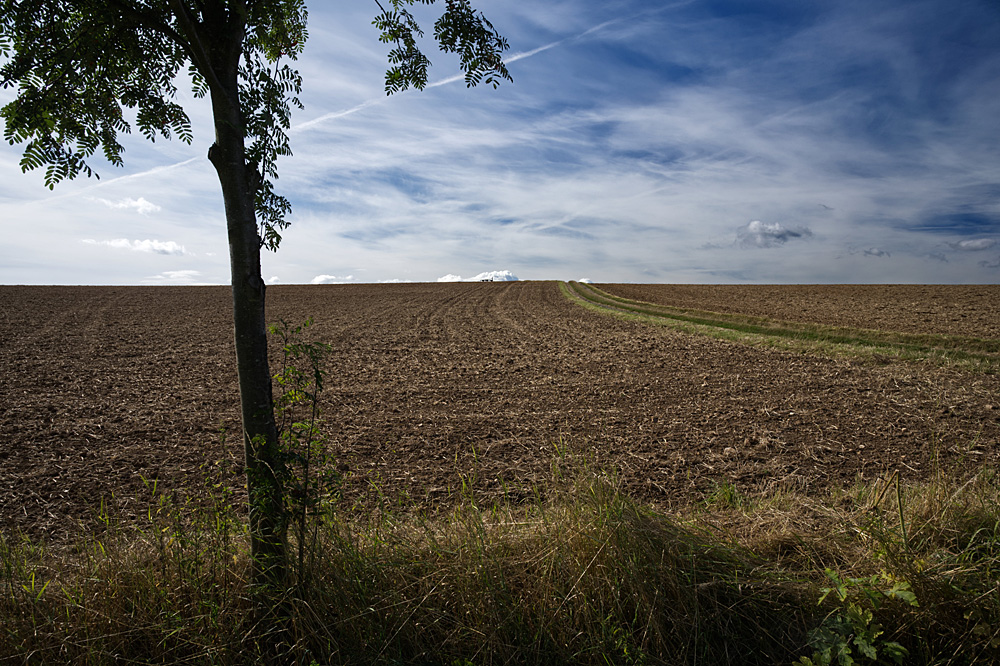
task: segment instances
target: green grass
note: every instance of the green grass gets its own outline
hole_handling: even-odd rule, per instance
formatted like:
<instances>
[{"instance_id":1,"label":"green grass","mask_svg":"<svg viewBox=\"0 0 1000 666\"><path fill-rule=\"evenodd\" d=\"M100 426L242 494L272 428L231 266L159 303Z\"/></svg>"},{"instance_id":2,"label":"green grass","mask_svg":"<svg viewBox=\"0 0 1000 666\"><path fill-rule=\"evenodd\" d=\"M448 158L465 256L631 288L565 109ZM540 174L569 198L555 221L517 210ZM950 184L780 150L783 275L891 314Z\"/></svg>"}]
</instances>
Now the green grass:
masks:
<instances>
[{"instance_id":1,"label":"green grass","mask_svg":"<svg viewBox=\"0 0 1000 666\"><path fill-rule=\"evenodd\" d=\"M627 299L609 294L589 284L571 282L561 284L562 293L569 299L593 310L675 328L689 332L748 343L811 351L831 355L842 355L880 359L887 357L915 361L929 361L960 366L965 369L988 373L996 373L1000 359L1000 340L926 334L918 334L827 326L818 324L783 321L766 318L666 306Z\"/></svg>"},{"instance_id":2,"label":"green grass","mask_svg":"<svg viewBox=\"0 0 1000 666\"><path fill-rule=\"evenodd\" d=\"M994 470L985 469L970 477L940 476L931 483L907 484L895 478L817 498L796 495L746 496L733 486L719 487L684 513L665 515L629 499L612 477L562 460L541 499L529 504L479 506L469 484L450 512L425 517L385 506L364 510L328 505L307 558L307 570L290 582L265 620L251 609L245 527L221 493L212 501L187 502L157 495L144 524L119 524L109 518L106 532L57 549L3 535L0 544L0 664L250 664L277 657L261 654L257 638L271 630L280 648L279 662L313 664L791 664L803 657L816 663L879 663L904 655L906 664L984 664L1000 658L1000 495Z\"/></svg>"}]
</instances>

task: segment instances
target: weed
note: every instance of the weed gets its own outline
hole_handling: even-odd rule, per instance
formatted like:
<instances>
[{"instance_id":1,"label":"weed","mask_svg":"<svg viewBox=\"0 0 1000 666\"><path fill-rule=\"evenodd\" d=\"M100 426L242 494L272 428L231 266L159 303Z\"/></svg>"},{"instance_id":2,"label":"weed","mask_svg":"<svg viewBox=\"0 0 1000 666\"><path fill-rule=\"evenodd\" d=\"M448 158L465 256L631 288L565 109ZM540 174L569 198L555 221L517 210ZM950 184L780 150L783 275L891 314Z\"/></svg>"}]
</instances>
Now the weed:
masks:
<instances>
[{"instance_id":1,"label":"weed","mask_svg":"<svg viewBox=\"0 0 1000 666\"><path fill-rule=\"evenodd\" d=\"M884 627L875 619L873 611L878 611L887 599L898 600L916 608L919 604L908 582L894 582L884 574L863 578L843 578L830 569L826 569L826 575L834 585L822 589L820 605L832 592L839 604L809 636L809 645L815 649L811 657L800 657L799 663L805 666L827 666L835 663L844 666L851 666L856 663L879 663L888 659L900 665L909 651L898 642L886 640Z\"/></svg>"},{"instance_id":2,"label":"weed","mask_svg":"<svg viewBox=\"0 0 1000 666\"><path fill-rule=\"evenodd\" d=\"M280 370L273 378L279 389L275 404L281 448L283 495L297 546L296 576L301 586L308 583L307 554L315 554L318 521L323 503L332 501L337 495L341 486L341 478L328 451L320 429L320 410L319 401L325 375L322 362L332 349L327 343L305 341L303 335L313 322L308 318L303 324L293 327L283 320L268 330L280 339L282 354Z\"/></svg>"},{"instance_id":3,"label":"weed","mask_svg":"<svg viewBox=\"0 0 1000 666\"><path fill-rule=\"evenodd\" d=\"M745 501L743 496L732 482L726 480L721 482L717 482L702 502L703 506L707 508L728 509L736 509L742 507Z\"/></svg>"}]
</instances>

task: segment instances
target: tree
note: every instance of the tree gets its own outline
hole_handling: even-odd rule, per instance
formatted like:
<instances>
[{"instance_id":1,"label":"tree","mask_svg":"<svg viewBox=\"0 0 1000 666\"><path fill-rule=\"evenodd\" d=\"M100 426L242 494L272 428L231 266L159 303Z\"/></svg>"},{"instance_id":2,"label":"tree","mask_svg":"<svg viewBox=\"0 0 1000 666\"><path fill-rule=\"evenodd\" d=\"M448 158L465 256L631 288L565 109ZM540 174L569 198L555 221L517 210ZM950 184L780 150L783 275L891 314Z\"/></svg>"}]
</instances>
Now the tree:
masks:
<instances>
[{"instance_id":1,"label":"tree","mask_svg":"<svg viewBox=\"0 0 1000 666\"><path fill-rule=\"evenodd\" d=\"M5 125L4 138L11 144L25 144L21 170L45 168L44 183L51 189L61 180L96 175L88 162L98 149L112 165L122 165L123 147L117 139L135 124L148 141L175 136L188 143L194 139L187 112L175 101L177 79L184 68L197 98L210 98L216 135L207 155L217 172L223 194L231 261L234 328L249 502L249 521L255 585L271 587L284 579L287 522L282 494L282 470L268 362L264 283L260 271L260 250L277 250L291 204L274 190L277 157L291 154L287 133L292 105L300 107L301 76L288 64L301 54L307 38L307 12L303 0L0 0L0 80L5 88L16 87L16 98L0 110ZM466 0L445 0L445 8L433 29L441 50L458 54L468 86L511 79L501 57L508 46L489 21ZM382 42L392 45L385 81L386 94L426 85L429 62L416 43L422 30L408 8L416 3L431 5L436 0L376 0L379 12L373 23L380 30Z\"/></svg>"}]
</instances>

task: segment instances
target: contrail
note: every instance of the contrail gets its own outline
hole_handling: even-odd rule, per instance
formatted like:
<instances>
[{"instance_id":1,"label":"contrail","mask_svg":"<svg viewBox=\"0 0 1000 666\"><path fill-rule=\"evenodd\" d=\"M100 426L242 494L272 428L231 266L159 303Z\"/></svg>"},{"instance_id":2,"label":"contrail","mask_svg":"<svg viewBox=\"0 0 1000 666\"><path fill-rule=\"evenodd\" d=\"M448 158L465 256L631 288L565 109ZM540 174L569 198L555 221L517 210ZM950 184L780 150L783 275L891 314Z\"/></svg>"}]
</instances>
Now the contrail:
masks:
<instances>
[{"instance_id":1,"label":"contrail","mask_svg":"<svg viewBox=\"0 0 1000 666\"><path fill-rule=\"evenodd\" d=\"M594 26L578 34L566 37L535 48L530 50L516 53L505 59L505 63L512 63L527 58L569 42L578 40L612 25L633 20L640 17L675 9L692 3L697 0L684 0L666 6L640 12L634 15L612 19ZM465 79L463 74L449 76L444 79L428 84L427 88L437 87ZM341 114L346 115L360 109L360 105Z\"/></svg>"},{"instance_id":2,"label":"contrail","mask_svg":"<svg viewBox=\"0 0 1000 666\"><path fill-rule=\"evenodd\" d=\"M562 38L527 51L518 52L505 59L505 63L513 63L536 55L571 41L576 41L612 25L632 20L640 16L661 12L689 4L696 0L683 0L674 4L642 12L633 16L616 18L598 24L578 34ZM349 108L325 114L311 120L292 126L288 132L297 133L311 129L327 122L351 115L389 100L388 96L367 100ZM191 164L205 158L198 156L170 165L161 166L133 174L122 176L98 183L78 191L50 198L49 200L73 196L97 188L131 179L135 179ZM457 74L428 84L425 88L434 88L464 80L464 74Z\"/></svg>"},{"instance_id":3,"label":"contrail","mask_svg":"<svg viewBox=\"0 0 1000 666\"><path fill-rule=\"evenodd\" d=\"M505 59L505 64L520 61L561 45L567 42L580 39L614 24L629 20L636 17L622 17L603 22L580 33L554 41L527 51L518 52ZM311 128L322 123L350 115L376 104L386 101L388 96L368 100L348 109L330 113L292 127L290 131L295 132ZM465 74L457 74L427 84L426 88L434 88L464 80ZM692 0L667 7L661 8L653 11L661 11L675 7L681 4L688 4ZM652 12L644 12L641 14L647 14Z\"/></svg>"},{"instance_id":4,"label":"contrail","mask_svg":"<svg viewBox=\"0 0 1000 666\"><path fill-rule=\"evenodd\" d=\"M91 185L82 188L73 192L47 197L43 200L38 200L47 202L77 196L96 189L116 183L159 173L188 165L207 158L201 156L197 157L193 157L183 161L168 165L159 166L137 173L124 175L106 180L101 180Z\"/></svg>"},{"instance_id":5,"label":"contrail","mask_svg":"<svg viewBox=\"0 0 1000 666\"><path fill-rule=\"evenodd\" d=\"M510 56L507 60L507 62L513 62L536 55L541 52L548 50L565 42L570 38L565 38L560 40L538 47L529 51L516 53Z\"/></svg>"},{"instance_id":6,"label":"contrail","mask_svg":"<svg viewBox=\"0 0 1000 666\"><path fill-rule=\"evenodd\" d=\"M386 96L367 100L350 108L335 112L328 113L306 122L293 126L289 132L296 132L312 128L323 123L350 115L363 110L371 106L382 103L388 100L390 96ZM506 63L515 62L555 47L567 41L584 35L607 24L605 23L577 36L561 39L525 52L516 53L505 59ZM464 80L465 74L457 74L429 83L425 88L434 88Z\"/></svg>"},{"instance_id":7,"label":"contrail","mask_svg":"<svg viewBox=\"0 0 1000 666\"><path fill-rule=\"evenodd\" d=\"M565 42L571 39L578 38L588 33L582 33L579 35L561 39L525 52L518 52L505 59L505 63L512 63L532 56L560 45ZM437 87L464 79L465 74L457 74L429 84L425 87L430 88ZM607 24L602 24L597 28L602 27ZM594 31L593 29L586 32Z\"/></svg>"},{"instance_id":8,"label":"contrail","mask_svg":"<svg viewBox=\"0 0 1000 666\"><path fill-rule=\"evenodd\" d=\"M297 132L305 130L321 124L327 121L350 115L369 107L386 101L388 97L383 98L376 98L370 99L355 106L344 110L328 113L311 120L295 125L290 128L289 132Z\"/></svg>"}]
</instances>

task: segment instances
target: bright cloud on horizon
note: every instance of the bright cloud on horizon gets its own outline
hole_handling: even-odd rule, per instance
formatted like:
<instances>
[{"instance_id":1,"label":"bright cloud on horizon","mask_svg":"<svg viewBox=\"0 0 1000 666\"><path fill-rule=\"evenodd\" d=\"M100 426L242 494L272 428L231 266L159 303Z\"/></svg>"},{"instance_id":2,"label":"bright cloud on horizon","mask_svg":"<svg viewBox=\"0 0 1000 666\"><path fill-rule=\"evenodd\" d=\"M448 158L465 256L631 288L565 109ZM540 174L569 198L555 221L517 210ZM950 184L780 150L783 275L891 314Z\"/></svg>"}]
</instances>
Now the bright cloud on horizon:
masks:
<instances>
[{"instance_id":1,"label":"bright cloud on horizon","mask_svg":"<svg viewBox=\"0 0 1000 666\"><path fill-rule=\"evenodd\" d=\"M509 281L519 281L518 277L508 270L498 270L494 271L488 271L480 273L473 277L463 279L460 275L448 274L438 278L436 282L467 282L498 281L502 282Z\"/></svg>"},{"instance_id":2,"label":"bright cloud on horizon","mask_svg":"<svg viewBox=\"0 0 1000 666\"><path fill-rule=\"evenodd\" d=\"M142 284L149 285L176 286L195 286L209 284L201 280L201 273L196 270L179 270L175 271L166 271L160 274L153 276L148 276L142 280Z\"/></svg>"},{"instance_id":3,"label":"bright cloud on horizon","mask_svg":"<svg viewBox=\"0 0 1000 666\"><path fill-rule=\"evenodd\" d=\"M292 114L291 158L281 158L276 187L294 206L280 251L263 256L265 275L282 276L281 283L425 281L476 274L497 264L526 279L567 279L586 274L597 282L996 282L1000 263L992 258L1000 238L1000 141L994 127L1000 112L1000 28L989 0L969 0L959 12L945 0L815 3L751 0L677 2L573 0L550 3L491 3L482 9L512 44L509 60L515 82L497 89L466 89L448 57L433 53L428 89L386 97L382 89L386 57L366 8L309 2L311 40L301 61L306 109ZM0 283L142 283L151 269L128 256L159 255L157 270L199 271L191 278L224 284L229 274L223 211L216 178L204 155L213 135L207 106L181 87L180 100L192 114L195 145L125 137L126 169L98 165L103 180L62 183L50 194L37 173L19 174L20 147L0 146L0 218L32 222L13 226L0 255ZM95 245L128 250L111 258L67 241L85 236ZM124 241L130 238L184 238L184 245L171 241ZM13 93L0 90L0 104Z\"/></svg>"},{"instance_id":4,"label":"bright cloud on horizon","mask_svg":"<svg viewBox=\"0 0 1000 666\"><path fill-rule=\"evenodd\" d=\"M354 275L348 275L343 277L339 277L331 275L318 275L310 280L310 284L342 284L354 281Z\"/></svg>"}]
</instances>

